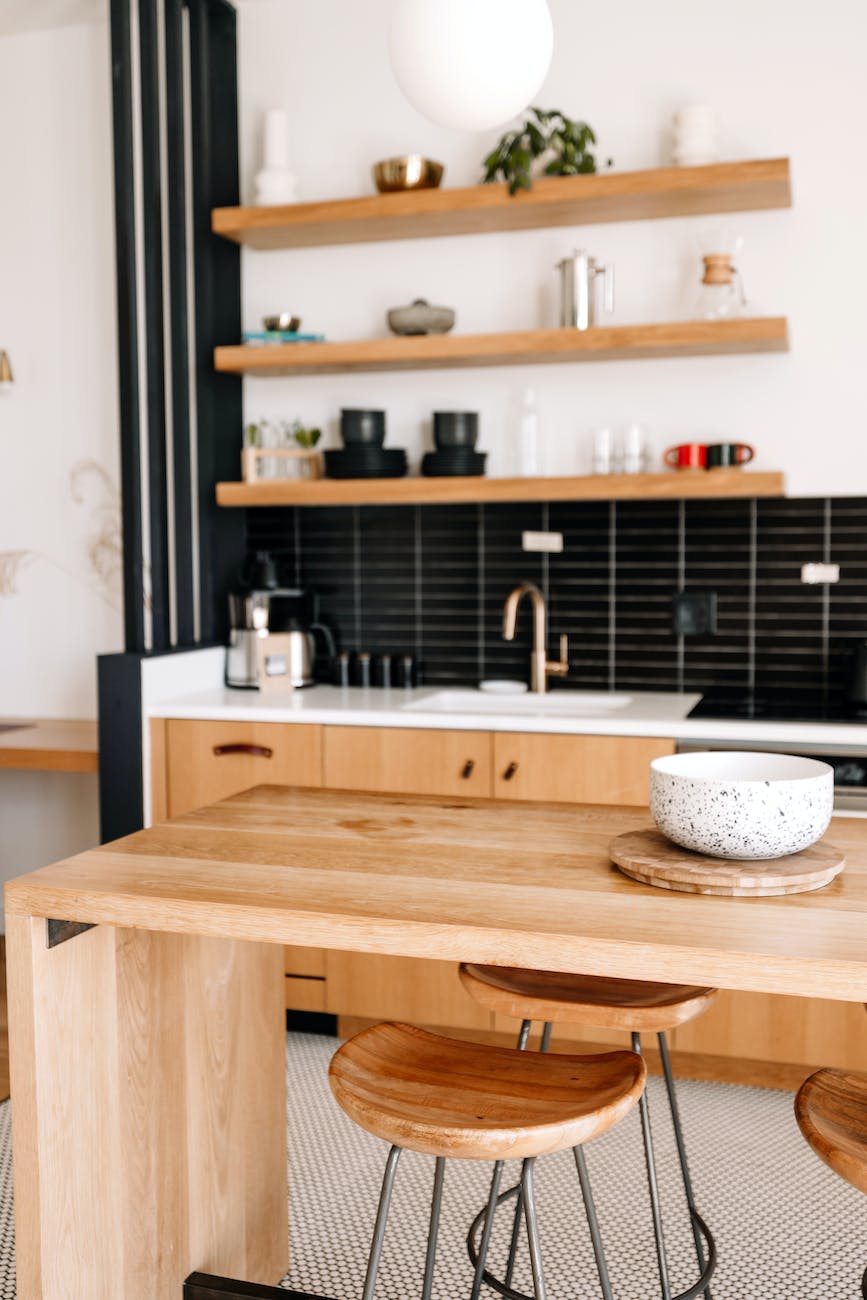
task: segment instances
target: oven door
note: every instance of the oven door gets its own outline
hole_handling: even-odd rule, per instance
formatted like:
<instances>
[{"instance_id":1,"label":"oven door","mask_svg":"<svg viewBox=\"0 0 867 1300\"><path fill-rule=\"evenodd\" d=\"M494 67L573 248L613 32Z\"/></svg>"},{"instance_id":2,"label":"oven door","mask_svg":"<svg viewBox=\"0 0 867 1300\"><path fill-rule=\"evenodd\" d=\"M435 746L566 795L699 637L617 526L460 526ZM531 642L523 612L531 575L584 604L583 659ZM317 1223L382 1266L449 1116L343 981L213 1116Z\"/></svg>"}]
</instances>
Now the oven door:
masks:
<instances>
[{"instance_id":1,"label":"oven door","mask_svg":"<svg viewBox=\"0 0 867 1300\"><path fill-rule=\"evenodd\" d=\"M838 812L867 812L867 748L860 746L837 745L832 747L809 743L800 745L796 749L781 743L753 742L724 742L698 739L678 742L676 752L683 753L703 751L732 751L751 750L774 753L784 753L813 758L826 762L834 768L834 809Z\"/></svg>"}]
</instances>

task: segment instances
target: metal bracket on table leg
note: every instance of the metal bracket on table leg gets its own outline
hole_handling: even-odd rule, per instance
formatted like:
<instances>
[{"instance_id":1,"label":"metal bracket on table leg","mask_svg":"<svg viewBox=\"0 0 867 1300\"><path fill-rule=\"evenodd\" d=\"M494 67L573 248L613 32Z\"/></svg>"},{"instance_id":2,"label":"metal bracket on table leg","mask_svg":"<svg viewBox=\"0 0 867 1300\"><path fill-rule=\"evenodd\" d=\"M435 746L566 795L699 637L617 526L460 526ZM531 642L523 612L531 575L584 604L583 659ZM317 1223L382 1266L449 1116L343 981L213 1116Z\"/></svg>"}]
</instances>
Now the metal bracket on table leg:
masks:
<instances>
[{"instance_id":1,"label":"metal bracket on table leg","mask_svg":"<svg viewBox=\"0 0 867 1300\"><path fill-rule=\"evenodd\" d=\"M183 1300L326 1300L326 1298L291 1290L194 1272L188 1276L183 1285Z\"/></svg>"},{"instance_id":2,"label":"metal bracket on table leg","mask_svg":"<svg viewBox=\"0 0 867 1300\"><path fill-rule=\"evenodd\" d=\"M53 948L95 927L94 923L86 923L48 918L46 922L47 934L47 947Z\"/></svg>"}]
</instances>

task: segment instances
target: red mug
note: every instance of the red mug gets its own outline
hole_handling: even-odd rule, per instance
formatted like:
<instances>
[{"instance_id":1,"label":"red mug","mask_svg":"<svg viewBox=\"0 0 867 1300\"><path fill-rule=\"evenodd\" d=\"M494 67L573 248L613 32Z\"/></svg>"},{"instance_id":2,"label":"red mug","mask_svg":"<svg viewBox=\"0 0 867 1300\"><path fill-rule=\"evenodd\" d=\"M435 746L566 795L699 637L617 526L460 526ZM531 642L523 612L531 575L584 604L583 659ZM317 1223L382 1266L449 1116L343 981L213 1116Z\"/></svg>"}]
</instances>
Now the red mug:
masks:
<instances>
[{"instance_id":1,"label":"red mug","mask_svg":"<svg viewBox=\"0 0 867 1300\"><path fill-rule=\"evenodd\" d=\"M705 469L707 461L707 445L697 443L687 443L671 447L664 452L663 457L665 464L671 468L682 470L689 469Z\"/></svg>"}]
</instances>

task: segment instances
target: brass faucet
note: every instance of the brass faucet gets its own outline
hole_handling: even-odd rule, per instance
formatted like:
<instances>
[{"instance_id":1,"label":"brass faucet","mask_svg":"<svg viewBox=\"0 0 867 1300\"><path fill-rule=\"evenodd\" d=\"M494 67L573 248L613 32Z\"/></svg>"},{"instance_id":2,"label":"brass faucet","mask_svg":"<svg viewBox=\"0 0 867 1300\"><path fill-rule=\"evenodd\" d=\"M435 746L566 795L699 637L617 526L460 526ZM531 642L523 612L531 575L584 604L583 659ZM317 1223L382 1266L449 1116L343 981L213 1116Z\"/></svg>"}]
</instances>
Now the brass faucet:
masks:
<instances>
[{"instance_id":1,"label":"brass faucet","mask_svg":"<svg viewBox=\"0 0 867 1300\"><path fill-rule=\"evenodd\" d=\"M568 652L568 639L565 634L560 637L560 661L548 661L546 653L547 631L547 613L544 599L540 590L533 583L525 582L520 584L511 591L506 600L503 613L503 638L509 642L515 638L518 608L522 598L526 595L532 601L534 628L530 689L536 693L546 693L548 676L566 677L569 669Z\"/></svg>"}]
</instances>

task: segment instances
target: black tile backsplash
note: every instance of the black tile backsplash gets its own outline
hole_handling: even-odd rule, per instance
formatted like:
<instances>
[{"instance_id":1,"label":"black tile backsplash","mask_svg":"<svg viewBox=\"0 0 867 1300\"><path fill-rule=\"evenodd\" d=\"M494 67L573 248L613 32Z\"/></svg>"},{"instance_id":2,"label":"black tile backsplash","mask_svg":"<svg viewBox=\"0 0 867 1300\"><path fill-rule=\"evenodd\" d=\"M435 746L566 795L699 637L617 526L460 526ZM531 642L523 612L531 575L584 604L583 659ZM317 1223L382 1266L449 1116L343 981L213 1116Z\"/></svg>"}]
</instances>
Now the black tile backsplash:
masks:
<instances>
[{"instance_id":1,"label":"black tile backsplash","mask_svg":"<svg viewBox=\"0 0 867 1300\"><path fill-rule=\"evenodd\" d=\"M527 677L531 637L530 607L522 608L515 642L505 643L501 635L503 601L521 579L538 583L549 602L549 652L557 657L560 632L570 636L570 684L587 688L689 690L736 700L751 695L832 706L843 701L853 644L867 636L867 498L598 502L248 510L247 537L249 549L269 549L280 559L288 579L319 592L321 617L331 624L343 649L412 653L421 661L426 684L474 684L484 677ZM680 589L717 593L717 635L706 638L680 638L672 632L671 600ZM562 532L565 546L561 554L524 553L520 541L524 530ZM810 586L800 581L801 566L819 560L841 564L839 584Z\"/></svg>"}]
</instances>

